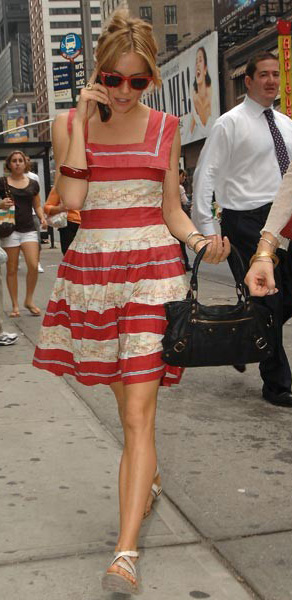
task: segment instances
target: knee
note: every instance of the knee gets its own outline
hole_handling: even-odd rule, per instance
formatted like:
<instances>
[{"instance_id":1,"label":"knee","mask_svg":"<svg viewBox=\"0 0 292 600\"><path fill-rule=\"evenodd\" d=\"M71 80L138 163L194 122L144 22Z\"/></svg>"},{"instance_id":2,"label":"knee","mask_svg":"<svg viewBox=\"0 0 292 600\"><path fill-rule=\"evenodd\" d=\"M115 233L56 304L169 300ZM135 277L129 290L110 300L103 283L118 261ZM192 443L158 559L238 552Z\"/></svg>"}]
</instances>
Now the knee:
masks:
<instances>
[{"instance_id":1,"label":"knee","mask_svg":"<svg viewBox=\"0 0 292 600\"><path fill-rule=\"evenodd\" d=\"M141 409L130 410L126 407L124 407L123 412L123 423L125 434L132 437L136 437L139 439L142 437L151 437L153 433L154 427L154 420L151 414Z\"/></svg>"},{"instance_id":2,"label":"knee","mask_svg":"<svg viewBox=\"0 0 292 600\"><path fill-rule=\"evenodd\" d=\"M9 263L7 263L7 269L6 274L7 272L7 277L15 277L17 276L18 266L14 265L9 265Z\"/></svg>"}]
</instances>

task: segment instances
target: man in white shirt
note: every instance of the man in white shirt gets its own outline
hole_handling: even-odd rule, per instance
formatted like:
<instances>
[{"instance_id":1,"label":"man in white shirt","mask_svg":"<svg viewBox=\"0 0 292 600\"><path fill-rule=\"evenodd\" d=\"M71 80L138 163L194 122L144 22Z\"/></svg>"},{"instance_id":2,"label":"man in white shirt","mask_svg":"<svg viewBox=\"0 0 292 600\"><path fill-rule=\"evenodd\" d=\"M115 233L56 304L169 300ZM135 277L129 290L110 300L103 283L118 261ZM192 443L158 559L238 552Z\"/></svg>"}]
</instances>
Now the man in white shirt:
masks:
<instances>
[{"instance_id":1,"label":"man in white shirt","mask_svg":"<svg viewBox=\"0 0 292 600\"><path fill-rule=\"evenodd\" d=\"M214 222L212 216L211 206L213 191L222 210L221 230L239 250L247 270L251 256L255 253L260 234L282 179L274 142L264 110L271 108L278 93L280 79L278 59L269 52L262 52L248 61L245 82L247 90L247 95L244 101L217 119L201 153L194 176L193 194L194 218L199 230L210 238L215 234ZM260 364L260 372L264 383L262 392L265 399L276 405L292 407L291 380L291 371L282 343L282 325L292 314L292 252L290 248L287 253L283 250L279 251L280 264L277 269L279 294L262 300L273 309L276 323L277 337L277 348L274 357ZM273 110L275 122L282 135L290 161L292 157L292 121L285 115ZM233 271L232 256L228 262Z\"/></svg>"}]
</instances>

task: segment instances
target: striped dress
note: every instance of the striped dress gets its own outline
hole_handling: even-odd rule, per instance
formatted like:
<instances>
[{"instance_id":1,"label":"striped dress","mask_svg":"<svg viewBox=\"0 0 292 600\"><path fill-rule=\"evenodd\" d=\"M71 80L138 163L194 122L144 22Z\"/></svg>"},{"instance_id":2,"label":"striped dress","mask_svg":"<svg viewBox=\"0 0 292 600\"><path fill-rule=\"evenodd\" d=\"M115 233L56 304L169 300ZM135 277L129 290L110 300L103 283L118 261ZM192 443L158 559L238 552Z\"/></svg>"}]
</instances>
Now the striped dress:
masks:
<instances>
[{"instance_id":1,"label":"striped dress","mask_svg":"<svg viewBox=\"0 0 292 600\"><path fill-rule=\"evenodd\" d=\"M108 384L119 381L129 384L160 379L161 385L170 385L180 381L182 369L166 365L161 359L162 339L167 324L163 304L167 301L185 299L188 287L179 243L170 233L164 222L161 209L164 174L169 167L170 151L178 123L177 118L151 109L144 143L120 145L100 145L86 142L87 163L90 168L89 190L81 214L81 225L60 266L43 322L39 343L36 349L33 363L36 367L50 371L57 375L70 374L85 385ZM70 110L69 125L74 114Z\"/></svg>"}]
</instances>

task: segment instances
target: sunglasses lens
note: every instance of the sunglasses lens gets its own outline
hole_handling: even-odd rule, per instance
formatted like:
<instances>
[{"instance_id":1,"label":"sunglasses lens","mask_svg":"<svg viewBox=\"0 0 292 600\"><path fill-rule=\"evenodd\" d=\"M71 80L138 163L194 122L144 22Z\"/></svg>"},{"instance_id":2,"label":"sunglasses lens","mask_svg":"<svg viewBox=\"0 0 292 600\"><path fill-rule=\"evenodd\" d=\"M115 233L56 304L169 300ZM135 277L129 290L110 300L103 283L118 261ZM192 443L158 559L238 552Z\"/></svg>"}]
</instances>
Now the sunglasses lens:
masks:
<instances>
[{"instance_id":1,"label":"sunglasses lens","mask_svg":"<svg viewBox=\"0 0 292 600\"><path fill-rule=\"evenodd\" d=\"M112 74L106 74L104 79L105 81L105 85L108 87L117 87L122 84L122 79L120 76Z\"/></svg>"},{"instance_id":2,"label":"sunglasses lens","mask_svg":"<svg viewBox=\"0 0 292 600\"><path fill-rule=\"evenodd\" d=\"M149 82L147 78L142 78L142 77L140 78L131 78L131 85L133 89L137 90L141 90L145 89L148 85Z\"/></svg>"}]
</instances>

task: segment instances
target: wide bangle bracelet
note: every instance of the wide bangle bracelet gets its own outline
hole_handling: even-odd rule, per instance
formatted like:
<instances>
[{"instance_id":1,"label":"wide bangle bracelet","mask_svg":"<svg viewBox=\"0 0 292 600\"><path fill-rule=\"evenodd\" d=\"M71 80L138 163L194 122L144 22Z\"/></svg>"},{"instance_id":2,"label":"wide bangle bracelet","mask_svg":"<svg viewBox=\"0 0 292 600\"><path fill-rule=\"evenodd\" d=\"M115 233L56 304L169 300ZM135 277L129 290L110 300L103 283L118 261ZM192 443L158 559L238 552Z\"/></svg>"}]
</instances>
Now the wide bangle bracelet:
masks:
<instances>
[{"instance_id":1,"label":"wide bangle bracelet","mask_svg":"<svg viewBox=\"0 0 292 600\"><path fill-rule=\"evenodd\" d=\"M272 260L274 267L275 267L278 265L279 261L279 259L277 255L273 253L270 253L262 251L263 252L257 252L251 257L249 265L250 266L256 261L259 259L263 258L267 258Z\"/></svg>"},{"instance_id":2,"label":"wide bangle bracelet","mask_svg":"<svg viewBox=\"0 0 292 600\"><path fill-rule=\"evenodd\" d=\"M61 174L67 177L73 178L80 179L88 180L90 172L89 168L84 169L72 167L69 166L64 164L61 164L59 169Z\"/></svg>"},{"instance_id":3,"label":"wide bangle bracelet","mask_svg":"<svg viewBox=\"0 0 292 600\"><path fill-rule=\"evenodd\" d=\"M196 231L192 231L194 232L189 233L186 239L186 242L185 242L187 246L190 250L194 250L194 245L192 245L191 246L190 241L193 237L197 237L199 239L196 241L207 239L203 235Z\"/></svg>"}]
</instances>

